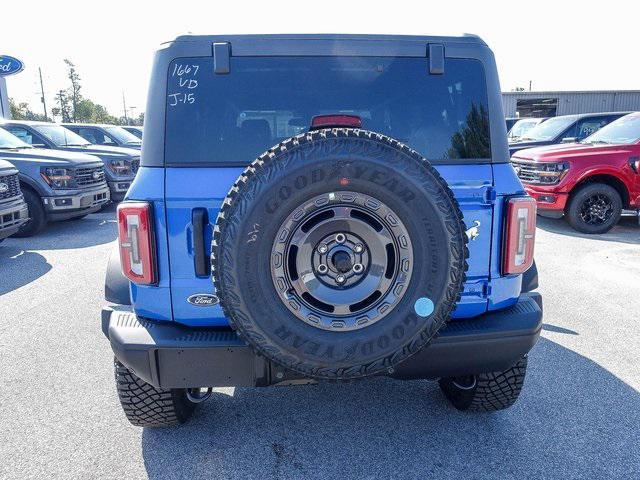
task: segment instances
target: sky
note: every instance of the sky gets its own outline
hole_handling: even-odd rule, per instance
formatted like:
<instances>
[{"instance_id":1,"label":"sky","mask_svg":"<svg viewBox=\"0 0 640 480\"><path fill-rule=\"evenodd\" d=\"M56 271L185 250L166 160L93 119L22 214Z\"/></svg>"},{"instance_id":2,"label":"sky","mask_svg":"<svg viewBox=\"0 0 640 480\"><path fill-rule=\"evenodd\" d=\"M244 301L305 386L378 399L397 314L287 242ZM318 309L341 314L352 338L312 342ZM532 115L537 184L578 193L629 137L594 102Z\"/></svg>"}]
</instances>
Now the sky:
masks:
<instances>
[{"instance_id":1,"label":"sky","mask_svg":"<svg viewBox=\"0 0 640 480\"><path fill-rule=\"evenodd\" d=\"M530 80L534 90L561 90L640 89L640 63L638 59L640 2L613 0L604 3L583 1L551 1L503 2L455 0L438 2L396 0L356 2L328 0L312 2L282 0L217 2L213 1L148 2L111 0L99 5L89 1L56 0L50 1L31 0L28 9L19 1L4 1L0 24L0 55L16 56L25 63L25 71L7 78L8 95L19 102L28 102L34 111L42 113L38 67L42 69L47 109L53 106L56 91L69 87L63 59L69 58L81 74L83 95L105 106L112 115L123 115L123 91L130 116L144 111L153 53L161 43L183 34L304 33L356 33L429 35L473 33L481 36L493 50L496 57L503 92L519 87L529 88Z\"/></svg>"}]
</instances>

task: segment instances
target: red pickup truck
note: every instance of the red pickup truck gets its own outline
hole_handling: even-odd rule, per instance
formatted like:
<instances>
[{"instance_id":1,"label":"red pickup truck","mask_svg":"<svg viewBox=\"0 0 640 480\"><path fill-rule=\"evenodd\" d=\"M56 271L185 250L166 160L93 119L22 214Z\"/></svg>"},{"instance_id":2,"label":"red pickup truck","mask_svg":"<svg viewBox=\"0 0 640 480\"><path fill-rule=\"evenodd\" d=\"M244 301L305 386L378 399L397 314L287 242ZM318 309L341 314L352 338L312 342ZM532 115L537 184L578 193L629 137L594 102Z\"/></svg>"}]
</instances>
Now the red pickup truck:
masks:
<instances>
[{"instance_id":1,"label":"red pickup truck","mask_svg":"<svg viewBox=\"0 0 640 480\"><path fill-rule=\"evenodd\" d=\"M624 210L632 210L637 214L640 207L640 111L622 117L599 130L579 143L563 144L522 150L514 154L511 160L514 168L529 195L537 200L538 214L555 218L565 216L572 227L581 232L594 234L607 232L617 223Z\"/></svg>"}]
</instances>

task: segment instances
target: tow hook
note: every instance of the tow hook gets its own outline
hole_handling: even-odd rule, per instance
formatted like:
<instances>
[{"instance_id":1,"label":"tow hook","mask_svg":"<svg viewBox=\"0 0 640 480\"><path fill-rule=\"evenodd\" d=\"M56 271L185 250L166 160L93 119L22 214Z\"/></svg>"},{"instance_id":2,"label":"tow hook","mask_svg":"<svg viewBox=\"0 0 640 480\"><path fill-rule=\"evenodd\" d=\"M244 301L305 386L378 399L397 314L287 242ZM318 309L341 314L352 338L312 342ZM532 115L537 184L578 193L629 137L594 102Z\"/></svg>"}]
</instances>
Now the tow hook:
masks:
<instances>
[{"instance_id":1,"label":"tow hook","mask_svg":"<svg viewBox=\"0 0 640 480\"><path fill-rule=\"evenodd\" d=\"M196 404L204 402L210 398L212 393L212 387L205 388L193 388L187 389L186 393L187 397L191 402Z\"/></svg>"},{"instance_id":2,"label":"tow hook","mask_svg":"<svg viewBox=\"0 0 640 480\"><path fill-rule=\"evenodd\" d=\"M465 232L467 236L470 241L475 241L476 239L479 235L479 228L481 224L479 220L475 220L473 226L466 230L466 232Z\"/></svg>"}]
</instances>

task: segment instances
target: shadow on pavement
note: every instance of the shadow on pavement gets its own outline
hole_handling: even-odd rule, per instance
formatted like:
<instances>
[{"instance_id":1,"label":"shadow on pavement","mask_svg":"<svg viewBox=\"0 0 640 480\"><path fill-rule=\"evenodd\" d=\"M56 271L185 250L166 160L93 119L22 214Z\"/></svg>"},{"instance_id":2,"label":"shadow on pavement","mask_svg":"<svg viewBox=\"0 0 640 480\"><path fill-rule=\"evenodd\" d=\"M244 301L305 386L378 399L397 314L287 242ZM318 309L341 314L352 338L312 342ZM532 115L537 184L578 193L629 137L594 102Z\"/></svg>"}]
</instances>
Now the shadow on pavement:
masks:
<instances>
[{"instance_id":1,"label":"shadow on pavement","mask_svg":"<svg viewBox=\"0 0 640 480\"><path fill-rule=\"evenodd\" d=\"M114 211L111 207L81 219L49 223L42 232L32 237L24 238L8 238L0 247L0 259L4 257L3 247L7 246L27 250L54 250L84 248L111 242L117 238L117 224Z\"/></svg>"},{"instance_id":2,"label":"shadow on pavement","mask_svg":"<svg viewBox=\"0 0 640 480\"><path fill-rule=\"evenodd\" d=\"M52 267L43 256L36 252L28 251L8 245L6 242L0 245L0 296L28 284L44 275L52 269Z\"/></svg>"},{"instance_id":3,"label":"shadow on pavement","mask_svg":"<svg viewBox=\"0 0 640 480\"><path fill-rule=\"evenodd\" d=\"M404 382L382 379L354 383L260 389L237 388L232 396L219 393L202 407L189 424L173 429L144 429L142 436L142 450L147 472L151 479L190 477L259 479L274 478L513 478L640 478L640 442L637 420L640 409L640 393L589 359L546 339L542 339L531 354L526 384L521 400L509 410L491 414L467 413L453 410L440 394L436 383L421 381Z\"/></svg>"},{"instance_id":4,"label":"shadow on pavement","mask_svg":"<svg viewBox=\"0 0 640 480\"><path fill-rule=\"evenodd\" d=\"M546 323L544 323L542 327L543 330L550 331L557 333L572 335L579 335L579 333L573 330Z\"/></svg>"},{"instance_id":5,"label":"shadow on pavement","mask_svg":"<svg viewBox=\"0 0 640 480\"><path fill-rule=\"evenodd\" d=\"M537 227L548 232L575 237L595 240L634 244L640 244L640 228L637 218L625 217L621 219L617 226L607 233L594 235L584 234L575 230L563 219L553 219L537 216Z\"/></svg>"}]
</instances>

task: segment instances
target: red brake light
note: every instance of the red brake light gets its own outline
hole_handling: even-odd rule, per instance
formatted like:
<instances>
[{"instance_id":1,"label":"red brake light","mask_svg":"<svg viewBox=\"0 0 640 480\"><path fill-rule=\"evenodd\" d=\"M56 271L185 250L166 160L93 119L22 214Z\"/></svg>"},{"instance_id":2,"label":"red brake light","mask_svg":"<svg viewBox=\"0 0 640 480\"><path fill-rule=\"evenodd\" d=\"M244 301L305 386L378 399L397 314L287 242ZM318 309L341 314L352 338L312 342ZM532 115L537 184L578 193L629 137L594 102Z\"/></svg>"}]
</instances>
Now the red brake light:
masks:
<instances>
[{"instance_id":1,"label":"red brake light","mask_svg":"<svg viewBox=\"0 0 640 480\"><path fill-rule=\"evenodd\" d=\"M503 274L521 274L530 268L533 262L535 237L536 223L536 201L530 197L514 197L507 200L506 226L505 231L505 239L503 257Z\"/></svg>"},{"instance_id":2,"label":"red brake light","mask_svg":"<svg viewBox=\"0 0 640 480\"><path fill-rule=\"evenodd\" d=\"M151 284L156 283L156 276L153 227L152 222L151 205L146 202L122 202L117 209L120 255L123 274L132 282L138 284Z\"/></svg>"},{"instance_id":3,"label":"red brake light","mask_svg":"<svg viewBox=\"0 0 640 480\"><path fill-rule=\"evenodd\" d=\"M313 129L340 127L346 127L361 128L362 124L362 120L359 116L353 115L331 114L333 115L320 115L313 117L311 127Z\"/></svg>"}]
</instances>

